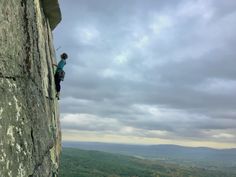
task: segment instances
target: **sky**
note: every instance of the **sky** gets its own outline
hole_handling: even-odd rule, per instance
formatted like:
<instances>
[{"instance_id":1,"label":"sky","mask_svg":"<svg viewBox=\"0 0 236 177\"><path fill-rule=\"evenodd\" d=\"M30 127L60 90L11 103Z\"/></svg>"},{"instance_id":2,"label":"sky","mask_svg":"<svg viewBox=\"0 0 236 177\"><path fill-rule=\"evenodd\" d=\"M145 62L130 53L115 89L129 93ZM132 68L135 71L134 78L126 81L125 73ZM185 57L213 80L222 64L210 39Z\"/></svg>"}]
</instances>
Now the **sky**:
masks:
<instances>
[{"instance_id":1,"label":"sky","mask_svg":"<svg viewBox=\"0 0 236 177\"><path fill-rule=\"evenodd\" d=\"M53 32L58 61L60 53L67 52L69 56L65 69L66 75L62 85L60 105L62 134L63 141L87 141L138 144L174 144L188 146L202 146L218 148L236 148L236 51L236 0L230 0L125 0L60 0L60 5L62 13L62 21Z\"/></svg>"}]
</instances>

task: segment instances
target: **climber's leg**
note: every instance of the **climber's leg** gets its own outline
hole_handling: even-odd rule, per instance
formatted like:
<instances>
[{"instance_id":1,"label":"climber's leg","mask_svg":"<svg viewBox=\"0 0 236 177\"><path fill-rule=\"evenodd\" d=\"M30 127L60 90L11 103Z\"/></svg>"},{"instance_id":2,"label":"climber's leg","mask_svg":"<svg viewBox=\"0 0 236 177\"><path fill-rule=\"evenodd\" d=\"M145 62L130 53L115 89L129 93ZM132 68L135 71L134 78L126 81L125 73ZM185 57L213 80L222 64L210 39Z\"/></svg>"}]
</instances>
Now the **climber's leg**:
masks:
<instances>
[{"instance_id":1,"label":"climber's leg","mask_svg":"<svg viewBox=\"0 0 236 177\"><path fill-rule=\"evenodd\" d=\"M56 90L57 94L56 92L56 96L59 100L61 86L60 85L60 79L58 73L56 73L55 76L55 82Z\"/></svg>"}]
</instances>

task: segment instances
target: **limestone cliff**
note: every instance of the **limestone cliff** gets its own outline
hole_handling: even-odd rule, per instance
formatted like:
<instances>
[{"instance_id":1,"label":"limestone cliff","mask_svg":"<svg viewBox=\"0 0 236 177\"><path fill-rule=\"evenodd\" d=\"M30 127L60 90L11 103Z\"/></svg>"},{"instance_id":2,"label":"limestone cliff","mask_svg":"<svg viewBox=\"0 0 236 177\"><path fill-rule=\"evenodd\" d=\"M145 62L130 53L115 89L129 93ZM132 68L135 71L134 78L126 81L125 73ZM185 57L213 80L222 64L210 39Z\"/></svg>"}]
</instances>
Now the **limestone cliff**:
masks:
<instances>
[{"instance_id":1,"label":"limestone cliff","mask_svg":"<svg viewBox=\"0 0 236 177\"><path fill-rule=\"evenodd\" d=\"M61 140L59 118L58 107L58 103L55 98L54 75L52 64L56 62L54 48L52 42L52 35L51 30L54 29L61 19L61 14L57 0L0 0L0 177L48 177L56 176L59 160L59 156L61 148Z\"/></svg>"}]
</instances>

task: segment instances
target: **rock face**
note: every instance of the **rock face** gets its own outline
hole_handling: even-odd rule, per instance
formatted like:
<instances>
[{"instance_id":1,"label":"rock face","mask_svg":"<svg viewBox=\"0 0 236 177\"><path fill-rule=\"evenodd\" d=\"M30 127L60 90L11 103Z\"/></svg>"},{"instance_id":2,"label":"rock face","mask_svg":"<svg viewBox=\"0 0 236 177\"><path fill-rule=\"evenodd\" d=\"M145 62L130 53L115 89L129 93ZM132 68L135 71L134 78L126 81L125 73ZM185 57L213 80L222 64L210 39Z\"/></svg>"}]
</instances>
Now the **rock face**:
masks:
<instances>
[{"instance_id":1,"label":"rock face","mask_svg":"<svg viewBox=\"0 0 236 177\"><path fill-rule=\"evenodd\" d=\"M57 172L61 147L61 140L59 118L58 107L58 103L55 98L54 71L52 64L56 63L51 31L61 21L61 15L57 0L0 0L0 177L50 177L57 176Z\"/></svg>"}]
</instances>

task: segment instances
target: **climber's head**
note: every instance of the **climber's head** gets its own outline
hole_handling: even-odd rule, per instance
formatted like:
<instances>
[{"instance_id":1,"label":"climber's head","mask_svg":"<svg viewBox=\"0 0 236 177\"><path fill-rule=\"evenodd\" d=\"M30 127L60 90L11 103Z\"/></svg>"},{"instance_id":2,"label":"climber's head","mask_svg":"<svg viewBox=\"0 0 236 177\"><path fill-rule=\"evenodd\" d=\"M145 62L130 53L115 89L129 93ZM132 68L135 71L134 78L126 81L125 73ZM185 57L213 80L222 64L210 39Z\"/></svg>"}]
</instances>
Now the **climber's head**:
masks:
<instances>
[{"instance_id":1,"label":"climber's head","mask_svg":"<svg viewBox=\"0 0 236 177\"><path fill-rule=\"evenodd\" d=\"M61 56L62 59L66 60L68 57L69 56L65 53L62 53Z\"/></svg>"}]
</instances>

